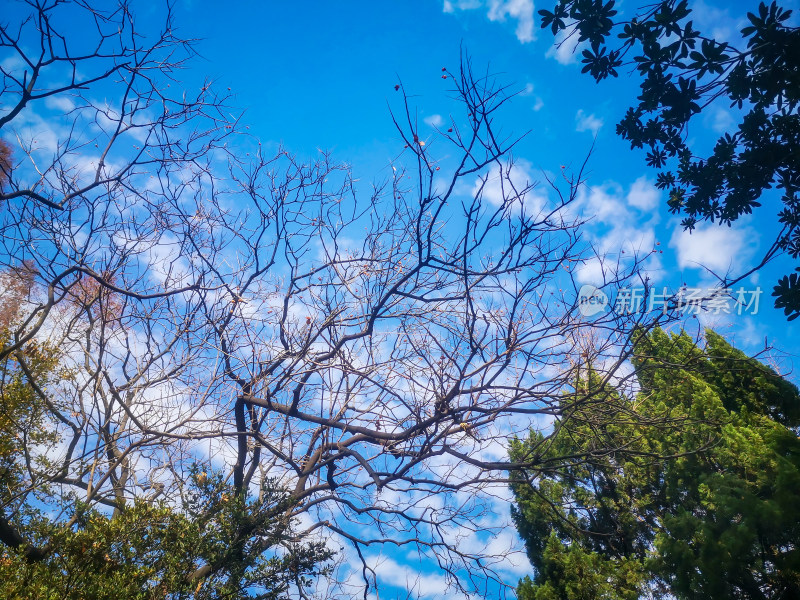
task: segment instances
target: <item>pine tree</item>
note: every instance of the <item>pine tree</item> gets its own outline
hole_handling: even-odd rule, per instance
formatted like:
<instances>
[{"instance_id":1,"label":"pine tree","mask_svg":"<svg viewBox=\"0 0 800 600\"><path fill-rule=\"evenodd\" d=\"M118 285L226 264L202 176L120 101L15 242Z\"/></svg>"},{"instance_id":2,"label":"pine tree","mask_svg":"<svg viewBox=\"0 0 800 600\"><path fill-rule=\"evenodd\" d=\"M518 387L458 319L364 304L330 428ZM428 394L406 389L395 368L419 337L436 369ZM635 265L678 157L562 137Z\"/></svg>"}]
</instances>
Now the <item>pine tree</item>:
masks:
<instances>
[{"instance_id":1,"label":"pine tree","mask_svg":"<svg viewBox=\"0 0 800 600\"><path fill-rule=\"evenodd\" d=\"M555 455L576 457L570 466L523 477L512 486L516 500L512 513L536 573L520 582L519 594L522 599L576 598L632 599L644 594L682 598L800 598L800 552L795 545L800 536L800 441L798 435L800 396L796 387L756 360L750 359L711 330L706 333L706 345L702 349L685 333L670 335L657 329L636 341L634 361L640 391L631 399L612 389L604 389L592 372L575 389L587 397L583 413L556 422L543 464ZM615 425L599 432L592 427L591 411L614 410L620 415ZM534 431L528 439L514 443L511 456L524 456L532 447L541 448L542 434ZM641 419L625 418L634 410Z\"/></svg>"}]
</instances>

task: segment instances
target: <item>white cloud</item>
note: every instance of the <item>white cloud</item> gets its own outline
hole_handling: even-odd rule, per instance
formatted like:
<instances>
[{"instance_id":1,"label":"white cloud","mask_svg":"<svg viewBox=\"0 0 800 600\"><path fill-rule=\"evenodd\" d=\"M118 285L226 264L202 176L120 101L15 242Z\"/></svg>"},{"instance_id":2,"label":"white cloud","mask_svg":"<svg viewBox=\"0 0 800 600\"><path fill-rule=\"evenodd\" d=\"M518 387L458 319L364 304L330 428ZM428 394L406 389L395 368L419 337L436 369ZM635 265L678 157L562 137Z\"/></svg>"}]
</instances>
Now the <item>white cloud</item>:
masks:
<instances>
[{"instance_id":1,"label":"white cloud","mask_svg":"<svg viewBox=\"0 0 800 600\"><path fill-rule=\"evenodd\" d=\"M532 165L523 159L518 159L511 163L506 163L501 166L495 165L486 176L486 181L485 185L482 178L478 178L473 187L473 194L481 193L483 198L495 206L500 206L504 200L517 200L523 204L528 215L536 215L542 212L547 202L547 195L545 191L539 188L527 189L535 182L531 175Z\"/></svg>"},{"instance_id":2,"label":"white cloud","mask_svg":"<svg viewBox=\"0 0 800 600\"><path fill-rule=\"evenodd\" d=\"M509 18L518 22L515 31L517 39L522 43L527 43L535 40L534 13L534 4L532 0L488 0L488 9L487 16L490 21L504 22ZM454 13L460 10L473 10L486 6L486 2L479 0L445 0L443 4L443 12L448 13Z\"/></svg>"},{"instance_id":3,"label":"white cloud","mask_svg":"<svg viewBox=\"0 0 800 600\"><path fill-rule=\"evenodd\" d=\"M655 231L651 225L634 221L622 224L617 224L602 238L601 251L605 253L612 253L618 251L625 254L631 259L635 256L643 258L654 249L656 242Z\"/></svg>"},{"instance_id":4,"label":"white cloud","mask_svg":"<svg viewBox=\"0 0 800 600\"><path fill-rule=\"evenodd\" d=\"M506 558L500 566L502 570L516 578L529 574L534 570L525 553L521 550L521 545L516 535L507 530L493 537L488 547L487 552L488 556L503 556Z\"/></svg>"},{"instance_id":5,"label":"white cloud","mask_svg":"<svg viewBox=\"0 0 800 600\"><path fill-rule=\"evenodd\" d=\"M66 136L60 121L56 119L45 119L29 107L23 111L14 119L14 130L24 145L30 145L33 153L38 150L50 154L54 153L58 150L59 141Z\"/></svg>"},{"instance_id":6,"label":"white cloud","mask_svg":"<svg viewBox=\"0 0 800 600\"><path fill-rule=\"evenodd\" d=\"M705 34L718 41L735 42L742 37L739 32L744 24L749 24L743 16L737 20L732 17L727 9L718 8L707 3L702 0L697 0L692 7L692 17L696 26ZM744 15L744 11L740 14Z\"/></svg>"},{"instance_id":7,"label":"white cloud","mask_svg":"<svg viewBox=\"0 0 800 600\"><path fill-rule=\"evenodd\" d=\"M729 130L735 123L735 121L729 111L721 108L717 108L710 118L710 126L716 133L721 134Z\"/></svg>"},{"instance_id":8,"label":"white cloud","mask_svg":"<svg viewBox=\"0 0 800 600\"><path fill-rule=\"evenodd\" d=\"M763 341L763 330L756 326L754 319L751 317L745 317L742 319L737 320L737 323L743 323L735 333L735 339L740 345L749 346L753 346Z\"/></svg>"},{"instance_id":9,"label":"white cloud","mask_svg":"<svg viewBox=\"0 0 800 600\"><path fill-rule=\"evenodd\" d=\"M621 195L622 191L621 186L608 182L602 185L582 187L579 192L578 198L579 208L583 214L597 222L612 224L619 224L624 218L627 212Z\"/></svg>"},{"instance_id":10,"label":"white cloud","mask_svg":"<svg viewBox=\"0 0 800 600\"><path fill-rule=\"evenodd\" d=\"M627 195L627 200L628 204L642 211L653 211L658 205L661 198L661 194L659 190L655 188L653 182L645 176L641 176L632 184Z\"/></svg>"},{"instance_id":11,"label":"white cloud","mask_svg":"<svg viewBox=\"0 0 800 600\"><path fill-rule=\"evenodd\" d=\"M453 2L449 0L444 0L443 11L446 13L452 13L458 10L470 10L478 8L483 4L482 0L457 0Z\"/></svg>"},{"instance_id":12,"label":"white cloud","mask_svg":"<svg viewBox=\"0 0 800 600\"><path fill-rule=\"evenodd\" d=\"M545 56L548 58L553 58L562 65L566 65L576 63L580 55L580 51L586 46L586 42L578 43L579 35L568 36L567 30L561 30L556 35L551 46L548 49Z\"/></svg>"},{"instance_id":13,"label":"white cloud","mask_svg":"<svg viewBox=\"0 0 800 600\"><path fill-rule=\"evenodd\" d=\"M580 283L602 284L613 274L620 260L629 265L634 260L641 261L641 272L652 280L657 279L662 266L657 253L652 252L657 244L654 226L658 219L658 196L652 209L642 212L631 210L632 201L645 205L653 200L648 197L648 183L645 178L640 178L630 188L627 194L622 186L612 180L599 185L582 187L579 192L575 208L580 216L590 219L586 229L586 238L591 244L597 255L578 266L575 272L576 280Z\"/></svg>"},{"instance_id":14,"label":"white cloud","mask_svg":"<svg viewBox=\"0 0 800 600\"><path fill-rule=\"evenodd\" d=\"M531 83L527 83L525 87L518 95L526 97L532 96L534 103L531 110L538 111L544 106L544 102L538 95L534 95L534 85Z\"/></svg>"},{"instance_id":15,"label":"white cloud","mask_svg":"<svg viewBox=\"0 0 800 600\"><path fill-rule=\"evenodd\" d=\"M731 269L736 270L752 256L758 245L758 235L751 227L727 227L714 224L704 224L696 227L692 233L677 225L670 241L670 246L676 249L679 268L687 268L700 269L707 268L719 276L723 276Z\"/></svg>"},{"instance_id":16,"label":"white cloud","mask_svg":"<svg viewBox=\"0 0 800 600\"><path fill-rule=\"evenodd\" d=\"M603 125L603 120L597 117L593 114L589 114L587 115L583 109L579 109L576 115L576 131L581 132L586 131L590 131L596 136L598 132Z\"/></svg>"},{"instance_id":17,"label":"white cloud","mask_svg":"<svg viewBox=\"0 0 800 600\"><path fill-rule=\"evenodd\" d=\"M412 566L401 564L386 556L372 558L374 572L380 581L415 593L421 598L441 598L447 593L449 586L445 577L439 574L424 574L416 571Z\"/></svg>"},{"instance_id":18,"label":"white cloud","mask_svg":"<svg viewBox=\"0 0 800 600\"><path fill-rule=\"evenodd\" d=\"M44 100L47 108L65 113L68 113L75 109L75 104L70 97L57 95L55 96L50 96Z\"/></svg>"},{"instance_id":19,"label":"white cloud","mask_svg":"<svg viewBox=\"0 0 800 600\"><path fill-rule=\"evenodd\" d=\"M599 286L604 285L606 278L606 274L611 270L604 268L604 261L597 257L593 257L581 263L579 267L575 269L575 278L578 283L585 284L589 283Z\"/></svg>"},{"instance_id":20,"label":"white cloud","mask_svg":"<svg viewBox=\"0 0 800 600\"><path fill-rule=\"evenodd\" d=\"M6 73L12 76L15 76L20 79L22 78L22 74L28 66L26 62L17 54L13 55L9 55L0 62L0 68Z\"/></svg>"},{"instance_id":21,"label":"white cloud","mask_svg":"<svg viewBox=\"0 0 800 600\"><path fill-rule=\"evenodd\" d=\"M424 122L428 125L432 127L437 128L441 126L443 122L442 116L438 114L434 114L424 118Z\"/></svg>"},{"instance_id":22,"label":"white cloud","mask_svg":"<svg viewBox=\"0 0 800 600\"><path fill-rule=\"evenodd\" d=\"M491 21L505 21L506 17L510 17L517 20L517 26L515 32L519 41L523 43L531 42L535 39L534 22L534 5L532 0L490 0L490 5L488 17Z\"/></svg>"}]
</instances>

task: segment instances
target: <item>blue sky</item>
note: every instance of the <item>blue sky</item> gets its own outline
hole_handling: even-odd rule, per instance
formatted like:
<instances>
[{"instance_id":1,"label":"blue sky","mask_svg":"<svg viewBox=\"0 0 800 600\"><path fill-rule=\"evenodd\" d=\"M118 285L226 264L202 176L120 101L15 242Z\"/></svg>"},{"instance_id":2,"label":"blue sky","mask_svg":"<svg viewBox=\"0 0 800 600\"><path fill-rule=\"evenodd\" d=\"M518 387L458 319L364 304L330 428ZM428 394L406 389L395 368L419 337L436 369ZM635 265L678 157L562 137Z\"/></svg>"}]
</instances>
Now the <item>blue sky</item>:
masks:
<instances>
[{"instance_id":1,"label":"blue sky","mask_svg":"<svg viewBox=\"0 0 800 600\"><path fill-rule=\"evenodd\" d=\"M609 254L625 246L641 247L659 241L659 264L650 264L650 273L657 285L706 287L714 280L705 270L743 272L765 251L774 234L774 212L768 204L751 218L743 219L732 228L702 225L693 236L683 232L676 217L667 213L663 195L652 187L656 172L646 167L642 151L632 151L614 132L615 125L638 91L636 75L623 70L619 78L599 85L580 73L578 53L568 43L556 50L550 31L538 29L537 7L527 0L461 0L406 3L366 2L328 3L232 3L221 11L217 2L193 0L179 4L176 19L183 35L202 39L197 47L204 60L194 62L188 79L209 77L234 93L232 111L245 110L244 121L266 146L282 143L290 152L311 156L319 149L330 150L336 160L350 163L366 191L372 181L385 179L403 147L390 119L390 108L399 109L401 97L393 88L400 81L416 106L419 121L434 125L445 122L455 108L448 94L450 83L440 77L442 66L456 71L461 49L469 53L477 70L487 69L520 92L498 120L506 133L527 134L513 152L520 164L519 178L540 181L539 191L546 194L544 176L579 167L595 143L587 169L587 188L580 207L594 220L587 237ZM794 354L797 325L787 323L768 298L777 275L792 268L784 257L736 287L762 288L758 315L703 318L751 352L763 347L765 337L780 350ZM751 3L694 3L695 25L723 39L733 40ZM701 151L735 121L725 105L711 107L689 134Z\"/></svg>"},{"instance_id":2,"label":"blue sky","mask_svg":"<svg viewBox=\"0 0 800 600\"><path fill-rule=\"evenodd\" d=\"M661 250L646 266L657 285L709 287L713 282L704 267L721 272L742 273L759 258L774 235L774 211L770 206L730 228L703 225L691 236L682 231L677 217L667 214L664 196L652 187L656 172L645 167L643 152L633 150L614 134L615 125L637 94L637 77L623 70L619 78L599 85L580 73L578 56L568 44L557 50L549 31L539 30L534 5L528 0L390 2L229 3L224 10L210 0L195 0L178 5L177 21L184 35L203 39L197 46L204 59L192 65L190 78L210 77L234 93L233 108L245 110L244 120L267 147L282 145L301 156L313 156L318 149L331 150L335 159L350 163L366 194L372 181L385 179L404 148L390 118L390 108L400 109L401 96L393 87L401 81L431 135L456 110L449 96L450 82L441 78L443 67L456 71L461 50L468 52L478 70L487 69L520 92L499 120L505 133L528 134L515 148L519 178L542 182L537 193L548 195L545 177L578 168L591 151L586 186L578 205L592 220L585 237L612 258L622 250L655 247ZM701 323L713 326L748 352L759 351L767 340L784 354L780 367L791 372L798 324L788 324L769 298L776 277L793 267L784 257L736 287L762 290L758 315L704 316ZM383 556L381 597L405 596L404 587L423 597L441 597L445 590L442 576L411 554L392 552ZM723 39L734 39L750 3L695 3L695 25ZM733 124L735 116L724 106L712 106L689 134L700 151ZM527 571L525 562L504 566L509 584ZM591 266L578 278L592 284ZM513 542L513 533L497 544Z\"/></svg>"},{"instance_id":3,"label":"blue sky","mask_svg":"<svg viewBox=\"0 0 800 600\"><path fill-rule=\"evenodd\" d=\"M556 50L550 32L539 30L536 10L549 7L526 0L430 0L411 2L226 3L203 0L183 0L175 6L179 35L198 39L199 58L180 77L182 87L191 88L209 78L232 93L231 109L269 151L282 146L301 157L314 157L320 149L330 151L336 161L351 163L361 194L370 194L372 182L390 178L393 164L403 162L403 143L393 125L389 111L402 109L402 95L394 89L400 82L416 108L420 130L434 139L437 126L446 128L450 115L460 114L450 94L451 80L442 78L443 67L456 72L462 51L469 54L477 71L487 70L519 92L496 120L505 134L526 135L514 149L516 181L540 181L530 198L541 202L553 197L545 181L579 169L590 153L585 184L576 204L590 221L583 237L612 261L632 251L657 249L644 266L656 285L675 289L683 284L704 289L714 282L704 268L735 274L745 272L763 253L774 235L774 211L769 205L730 229L703 225L691 236L682 231L678 217L667 214L664 196L652 186L656 173L645 166L643 152L633 150L614 134L615 125L637 94L637 79L623 69L620 78L599 85L581 73L578 57L567 44ZM753 291L759 285L762 291L758 315L703 316L702 324L712 325L746 351L757 352L767 340L786 355L780 368L791 371L799 324L788 324L769 298L776 277L794 267L785 257L739 285ZM368 557L378 568L382 584L380 598L406 597L406 587L413 597L441 598L448 591L442 574L405 546L401 551L385 551L379 561L378 549ZM749 3L695 3L695 25L719 38L733 39ZM712 106L690 133L694 146L702 151L736 118L723 106ZM500 554L504 545L519 545L509 524L505 485L487 523L507 529L495 539L474 535L476 544L487 543ZM497 567L511 586L531 568L517 556L517 562ZM578 283L596 283L600 265L590 261L577 275ZM352 561L354 583L358 580L359 563ZM46 105L50 111L64 110L55 104ZM469 184L461 192L467 197L473 189ZM440 157L445 168L449 156Z\"/></svg>"}]
</instances>

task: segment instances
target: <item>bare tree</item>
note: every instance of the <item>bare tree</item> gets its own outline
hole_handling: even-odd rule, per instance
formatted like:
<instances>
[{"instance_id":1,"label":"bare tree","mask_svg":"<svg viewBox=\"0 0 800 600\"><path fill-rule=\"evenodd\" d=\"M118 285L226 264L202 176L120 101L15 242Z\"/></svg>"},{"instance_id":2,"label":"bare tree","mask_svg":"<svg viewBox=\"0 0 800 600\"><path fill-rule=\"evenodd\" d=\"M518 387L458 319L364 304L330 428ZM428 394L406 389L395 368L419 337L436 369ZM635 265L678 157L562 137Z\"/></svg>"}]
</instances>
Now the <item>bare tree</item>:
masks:
<instances>
[{"instance_id":1,"label":"bare tree","mask_svg":"<svg viewBox=\"0 0 800 600\"><path fill-rule=\"evenodd\" d=\"M293 502L283 518L303 523L297 537L319 535L350 548L361 558L366 588L375 580L368 549L383 545L414 546L443 570L452 585L465 591L481 586L469 569L494 578L498 559L469 548L464 539L485 527L485 494L505 484L508 470L537 468L538 457L512 465L504 456L509 439L598 398L573 393L581 369L591 362L608 377L623 378L630 330L644 324L644 315L601 314L590 322L577 311L574 273L591 250L580 238L582 219L572 208L583 174L551 181L545 194L519 178L513 155L516 139L503 136L494 119L514 94L489 74L476 73L467 57L448 77L461 110L429 137L423 134L404 88L394 119L403 146L388 177L367 191L357 188L350 170L325 153L307 162L282 149L270 157L236 122L209 83L193 94L178 83L176 72L191 54L191 43L176 38L168 11L161 32L141 32L126 2L107 13L82 3L35 2L22 25L0 27L4 63L0 131L4 137L2 205L2 261L7 278L24 266L27 279L0 358L14 357L25 370L25 345L44 338L60 349L72 375L49 389L37 387L61 444L47 451L48 462L28 461L24 485L3 507L1 541L20 544L25 532L14 530L12 513L47 485L80 492L83 501L120 510L133 498L173 498L180 494L190 469L223 469L235 491L244 494L273 479L289 490ZM643 254L608 265L608 287L636 278L639 263L655 249L644 249ZM61 17L84 19L95 37L66 33ZM214 566L198 565L197 578ZM43 451L31 442L31 457Z\"/></svg>"}]
</instances>

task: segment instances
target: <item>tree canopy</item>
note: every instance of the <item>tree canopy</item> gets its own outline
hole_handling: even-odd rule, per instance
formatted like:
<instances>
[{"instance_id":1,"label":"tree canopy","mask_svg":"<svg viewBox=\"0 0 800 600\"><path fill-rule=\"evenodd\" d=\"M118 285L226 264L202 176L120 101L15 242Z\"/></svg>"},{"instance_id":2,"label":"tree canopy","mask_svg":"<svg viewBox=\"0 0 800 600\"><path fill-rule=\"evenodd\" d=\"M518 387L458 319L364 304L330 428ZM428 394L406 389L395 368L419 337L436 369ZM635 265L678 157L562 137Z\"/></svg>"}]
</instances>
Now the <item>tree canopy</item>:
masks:
<instances>
[{"instance_id":1,"label":"tree canopy","mask_svg":"<svg viewBox=\"0 0 800 600\"><path fill-rule=\"evenodd\" d=\"M120 597L142 599L171 597L190 598L287 598L291 589L308 585L325 568L332 553L319 542L303 542L295 536L290 495L274 480L264 480L258 494L236 490L221 474L195 470L180 484L179 501L170 503L163 498L164 484L153 485L148 495L117 503L113 511L86 501L76 493L53 483L53 472L61 470L50 452L67 441L62 433L69 407L64 397L65 384L74 382L76 372L65 367L64 354L50 343L32 341L0 363L0 507L0 576L5 596L42 600L55 597L111 599ZM0 275L5 291L0 300L0 347L7 347L33 279L31 271L25 269Z\"/></svg>"},{"instance_id":2,"label":"tree canopy","mask_svg":"<svg viewBox=\"0 0 800 600\"><path fill-rule=\"evenodd\" d=\"M686 215L681 224L690 230L703 220L728 225L762 205L764 194L773 188L780 191L779 235L765 255L762 265L782 251L797 259L800 254L800 116L800 29L789 24L791 11L763 2L746 14L747 23L741 30L741 40L719 40L696 28L688 0L665 0L628 10L631 17L619 20L615 1L560 0L552 10L540 10L541 26L563 36L575 36L588 47L582 50L583 71L599 82L629 67L641 77L641 93L617 125L617 133L635 148L645 148L647 165L660 170L656 186L669 192L668 206L673 213ZM691 145L691 126L702 127L700 119L712 107L722 104L731 111L736 125L720 136L709 155L701 156ZM782 277L774 289L775 303L791 320L800 316L800 285L796 272Z\"/></svg>"},{"instance_id":3,"label":"tree canopy","mask_svg":"<svg viewBox=\"0 0 800 600\"><path fill-rule=\"evenodd\" d=\"M545 481L557 508L555 524L539 523L540 572L558 572L569 561L600 594L661 581L650 576L650 547L661 539L640 521L656 527L667 521L648 504L647 474L698 447L709 452L738 408L726 405L724 389L758 384L740 403L770 423L796 418L791 394L766 370L697 385L699 403L650 400L654 410L640 411L610 382L623 379L638 330L680 317L680 302L668 300L643 312L609 309L587 316L581 295L588 266L601 265L603 288L624 290L647 281L641 264L659 251L649 239L616 260L584 230L582 171L564 166L540 195L501 120L515 92L490 72L477 70L465 52L451 69L437 64L431 78L449 94L446 116L426 112L416 91L396 80L381 83L390 97L391 155L370 184L327 151L298 156L245 126L232 96L186 67L195 56L195 42L179 36L171 2L19 1L0 24L0 490L0 573L11 595L93 597L348 597L356 586L364 598L377 583L383 557L413 556L436 569L443 587L472 596L506 581L500 570L510 551L488 537L506 526L490 514L511 473ZM566 471L575 482L602 476L597 485L630 486L602 512L586 491L570 491L557 478ZM585 549L568 541L571 508L584 504L601 531ZM501 450L539 421L558 424L506 460ZM760 449L753 463L766 473L770 467ZM648 437L646 425L658 425L664 436ZM702 501L706 488L688 490Z\"/></svg>"},{"instance_id":4,"label":"tree canopy","mask_svg":"<svg viewBox=\"0 0 800 600\"><path fill-rule=\"evenodd\" d=\"M558 394L575 375L568 357L581 353L586 322L576 306L576 266L595 256L581 238L582 218L573 209L582 175L565 171L543 199L530 197L535 182L519 177L512 152L518 139L503 129L500 116L514 94L493 75L475 70L468 56L433 77L451 88L452 112L435 127L420 121L413 97L400 82L389 85L397 155L372 185L359 184L350 167L323 151L304 158L254 136L231 106L231 95L181 70L194 55L192 41L180 37L169 3L102 3L43 0L16 4L12 23L0 22L0 129L5 145L0 196L0 269L7 280L26 282L20 295L0 289L11 308L0 350L9 391L8 448L1 449L16 490L0 500L0 520L9 580L19 583L78 577L86 590L127 581L130 594L148 593L160 580L182 593L264 587L272 572L279 594L289 577L300 594L304 575L325 567L323 541L340 553L344 585L357 578L366 593L376 580L375 558L384 546L404 553L412 545L455 589L471 594L487 581L502 582L496 564L453 530L484 532L489 492L513 465L490 449L524 430L532 417L572 413ZM620 365L631 329L645 316L608 311L592 321L608 333L593 353ZM608 286L626 287L651 248L605 272ZM188 500L200 473L219 473L224 486L200 493L208 508L198 512ZM95 569L80 573L85 541L94 535L101 541L87 560ZM41 368L32 352L46 348Z\"/></svg>"},{"instance_id":5,"label":"tree canopy","mask_svg":"<svg viewBox=\"0 0 800 600\"><path fill-rule=\"evenodd\" d=\"M578 418L553 424L556 433L544 447L543 460L549 455L575 455L572 465L525 479L521 476L512 486L516 500L512 513L536 573L520 582L519 597L525 599L603 598L636 599L646 592L659 597L696 598L794 598L800 593L800 552L795 543L800 535L800 439L800 396L796 387L756 360L749 358L711 330L702 348L686 333L668 334L659 329L638 338L633 359L640 390L631 398L601 380L588 366L575 388L585 399ZM513 443L510 454L518 459L533 451L542 452L541 433ZM592 414L611 411L618 416L613 424L596 429ZM607 452L609 438L616 440L618 450ZM635 411L644 419L629 418Z\"/></svg>"},{"instance_id":6,"label":"tree canopy","mask_svg":"<svg viewBox=\"0 0 800 600\"><path fill-rule=\"evenodd\" d=\"M11 545L0 552L0 572L7 597L41 600L57 597L77 600L89 597L109 600L120 597L145 600L159 598L214 599L218 598L278 600L294 597L293 591L309 586L322 574L326 573L331 552L320 542L299 542L286 518L288 495L277 488L265 486L259 498L241 499L220 476L198 472L192 480L185 483L185 504L177 508L164 501L137 499L111 515L69 496L51 500L50 505L62 505L70 518L65 522L54 521L42 511L24 507L15 514L12 523L40 546Z\"/></svg>"}]
</instances>

